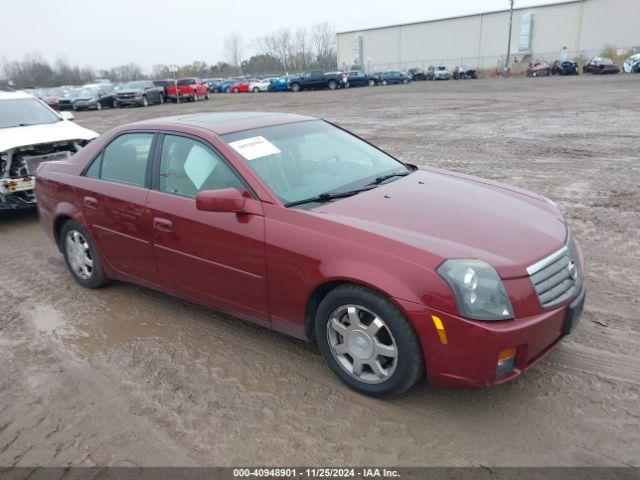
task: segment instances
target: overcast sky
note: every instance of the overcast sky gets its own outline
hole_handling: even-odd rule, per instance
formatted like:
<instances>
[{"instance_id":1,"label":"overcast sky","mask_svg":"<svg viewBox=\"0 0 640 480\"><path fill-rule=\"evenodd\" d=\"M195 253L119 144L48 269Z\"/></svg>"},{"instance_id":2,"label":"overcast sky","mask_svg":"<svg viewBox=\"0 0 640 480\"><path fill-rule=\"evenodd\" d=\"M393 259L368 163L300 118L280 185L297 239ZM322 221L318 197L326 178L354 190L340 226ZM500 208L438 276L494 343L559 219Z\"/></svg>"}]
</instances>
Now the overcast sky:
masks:
<instances>
[{"instance_id":1,"label":"overcast sky","mask_svg":"<svg viewBox=\"0 0 640 480\"><path fill-rule=\"evenodd\" d=\"M225 59L224 38L234 30L241 33L248 53L250 40L284 27L296 28L320 21L329 21L337 31L424 20L508 8L508 0L232 0L12 0L5 0L2 6L0 34L0 61L21 59L27 53L38 53L51 62L61 55L72 63L97 68L109 67L134 62L148 69L156 63L183 64L198 60L214 63ZM516 6L527 6L554 2L558 0L516 0Z\"/></svg>"}]
</instances>

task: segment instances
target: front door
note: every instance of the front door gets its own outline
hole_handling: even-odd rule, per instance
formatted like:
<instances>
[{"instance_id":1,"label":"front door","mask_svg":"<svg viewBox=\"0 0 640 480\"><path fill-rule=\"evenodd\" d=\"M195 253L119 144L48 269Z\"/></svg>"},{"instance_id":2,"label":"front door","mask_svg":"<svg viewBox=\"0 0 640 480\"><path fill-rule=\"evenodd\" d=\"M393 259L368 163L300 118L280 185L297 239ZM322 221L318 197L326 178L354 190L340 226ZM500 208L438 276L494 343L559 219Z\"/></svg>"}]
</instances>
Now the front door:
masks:
<instances>
[{"instance_id":1,"label":"front door","mask_svg":"<svg viewBox=\"0 0 640 480\"><path fill-rule=\"evenodd\" d=\"M205 212L196 209L195 197L198 191L235 187L249 197L249 191L223 157L211 147L191 137L165 133L162 139L156 184L157 188L148 193L147 206L152 220L154 253L163 286L168 292L219 308L248 319L268 324L269 318L264 239L264 218L261 214ZM246 202L255 202L256 211L262 211L257 200L248 197Z\"/></svg>"}]
</instances>

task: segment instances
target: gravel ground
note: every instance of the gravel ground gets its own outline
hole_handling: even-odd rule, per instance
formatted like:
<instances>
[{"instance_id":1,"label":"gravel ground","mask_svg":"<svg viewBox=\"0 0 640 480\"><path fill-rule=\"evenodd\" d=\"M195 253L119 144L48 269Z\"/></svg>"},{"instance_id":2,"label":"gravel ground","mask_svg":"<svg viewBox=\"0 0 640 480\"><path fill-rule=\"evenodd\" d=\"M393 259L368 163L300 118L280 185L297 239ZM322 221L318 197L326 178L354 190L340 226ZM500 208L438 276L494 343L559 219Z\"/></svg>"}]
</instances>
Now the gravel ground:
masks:
<instances>
[{"instance_id":1,"label":"gravel ground","mask_svg":"<svg viewBox=\"0 0 640 480\"><path fill-rule=\"evenodd\" d=\"M33 211L0 218L0 296L3 300L0 326L0 466L69 465L459 465L579 466L640 465L640 239L639 75L604 78L595 77L428 82L394 87L373 87L333 92L219 95L206 102L81 113L76 114L78 124L103 132L115 125L150 117L209 110L262 110L295 112L320 116L352 130L404 160L492 178L536 191L555 200L565 213L586 254L588 299L579 329L536 367L508 384L483 390L440 390L422 383L403 396L382 402L364 397L344 388L324 366L316 347L143 288L119 283L100 290L83 290L68 275L61 255L43 233Z\"/></svg>"}]
</instances>

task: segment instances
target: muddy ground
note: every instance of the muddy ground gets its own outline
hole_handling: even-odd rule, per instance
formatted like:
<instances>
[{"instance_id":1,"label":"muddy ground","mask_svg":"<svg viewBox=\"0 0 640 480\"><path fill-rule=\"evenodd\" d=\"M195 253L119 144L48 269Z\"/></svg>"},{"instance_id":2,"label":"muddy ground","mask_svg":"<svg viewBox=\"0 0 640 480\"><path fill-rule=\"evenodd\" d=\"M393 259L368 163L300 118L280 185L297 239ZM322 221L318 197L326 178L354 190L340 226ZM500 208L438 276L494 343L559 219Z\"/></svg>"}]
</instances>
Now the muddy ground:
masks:
<instances>
[{"instance_id":1,"label":"muddy ground","mask_svg":"<svg viewBox=\"0 0 640 480\"><path fill-rule=\"evenodd\" d=\"M156 116L207 110L263 110L296 112L324 117L357 132L405 161L428 164L500 180L533 190L554 199L564 211L586 255L588 299L579 329L536 367L507 385L477 391L436 389L422 383L403 397L382 401L366 398L343 387L324 365L313 346L143 288L119 283L97 291L80 288L71 278L58 251L42 232L34 212L11 215L0 220L0 299L0 465L448 465L640 465L640 135L640 76L422 82L407 86L362 88L335 92L221 95L195 104L77 113L76 122L101 132L121 123Z\"/></svg>"}]
</instances>

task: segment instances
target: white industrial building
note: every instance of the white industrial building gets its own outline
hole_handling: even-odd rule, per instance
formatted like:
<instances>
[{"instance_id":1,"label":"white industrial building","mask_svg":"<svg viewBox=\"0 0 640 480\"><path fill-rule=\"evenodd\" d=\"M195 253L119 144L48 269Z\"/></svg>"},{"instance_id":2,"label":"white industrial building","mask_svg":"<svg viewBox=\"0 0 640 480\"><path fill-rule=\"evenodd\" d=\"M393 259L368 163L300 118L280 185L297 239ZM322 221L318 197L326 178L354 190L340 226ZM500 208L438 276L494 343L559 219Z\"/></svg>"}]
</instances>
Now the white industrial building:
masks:
<instances>
[{"instance_id":1,"label":"white industrial building","mask_svg":"<svg viewBox=\"0 0 640 480\"><path fill-rule=\"evenodd\" d=\"M492 68L505 63L509 30L509 9L471 15L342 32L337 33L338 65L347 69L354 65L363 65L367 71L411 68L442 64L450 67L463 64L479 68ZM589 57L597 55L607 44L619 49L631 50L640 48L640 0L568 0L552 4L514 9L511 43L512 61L519 62L539 59L554 60L564 47L569 57Z\"/></svg>"}]
</instances>

